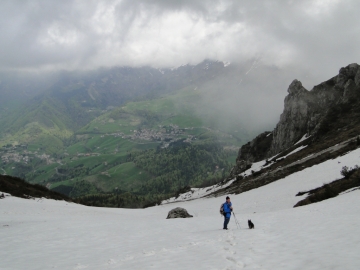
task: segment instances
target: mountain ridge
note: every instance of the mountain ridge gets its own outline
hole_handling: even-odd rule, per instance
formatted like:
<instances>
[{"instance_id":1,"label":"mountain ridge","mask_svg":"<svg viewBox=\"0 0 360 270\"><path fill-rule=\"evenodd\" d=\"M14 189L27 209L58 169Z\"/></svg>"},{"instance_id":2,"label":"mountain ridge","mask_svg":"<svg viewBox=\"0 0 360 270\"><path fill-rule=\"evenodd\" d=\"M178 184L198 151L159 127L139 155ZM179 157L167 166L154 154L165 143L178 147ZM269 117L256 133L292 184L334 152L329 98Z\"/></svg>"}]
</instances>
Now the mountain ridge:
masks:
<instances>
[{"instance_id":1,"label":"mountain ridge","mask_svg":"<svg viewBox=\"0 0 360 270\"><path fill-rule=\"evenodd\" d=\"M248 162L255 162L265 158L268 158L290 147L299 140L306 134L308 137L313 136L312 140L316 140L320 136L322 132L326 132L326 116L333 113L335 110L346 111L348 106L351 106L351 102L356 102L358 98L360 90L360 66L357 64L351 64L340 69L339 74L328 80L316 86L310 91L306 90L298 80L294 80L290 85L288 89L288 94L284 101L284 110L280 117L279 122L269 136L270 141L267 142L267 149L262 155L258 156L251 155L246 149L250 146L254 147L264 142L255 139L242 147L239 151L237 162L243 164L242 166Z\"/></svg>"},{"instance_id":2,"label":"mountain ridge","mask_svg":"<svg viewBox=\"0 0 360 270\"><path fill-rule=\"evenodd\" d=\"M222 73L225 65L218 61L206 60L194 66L188 65L182 66L175 69L157 69L149 67L132 68L128 67L117 67L109 69L100 69L95 71L82 73L62 72L46 90L33 91L35 95L27 102L21 101L22 105L18 108L14 108L9 115L6 110L2 111L4 117L0 117L0 123L3 128L0 132L0 146L10 143L28 143L29 139L21 140L21 136L16 135L16 140L10 141L11 135L25 133L21 131L25 125L33 122L45 129L50 129L55 121L59 127L60 121L56 120L61 117L66 130L70 130L63 137L68 138L74 132L109 109L123 105L128 102L158 97L164 94L175 92L185 87L196 85ZM1 83L0 90L5 93L9 92L8 88L13 85L9 83ZM38 87L35 82L33 88Z\"/></svg>"},{"instance_id":3,"label":"mountain ridge","mask_svg":"<svg viewBox=\"0 0 360 270\"><path fill-rule=\"evenodd\" d=\"M316 86L310 91L306 90L298 80L293 80L288 89L288 94L284 102L284 109L279 121L274 130L262 133L240 148L236 162L229 176L224 180L216 185L202 189L194 189L181 195L179 200L191 200L196 192L203 194L199 197L216 197L228 194L237 194L252 190L290 176L295 173L303 171L310 167L334 160L348 153L357 151L360 145L360 66L356 64L351 64L340 69L339 74ZM354 187L360 186L359 167L347 169L347 164L341 164L345 176L347 171L356 172L350 186L346 177L332 183L337 176L329 176L327 185L318 189L321 194L314 195L310 201L316 201L313 197L334 196L339 192L346 190L349 186ZM327 192L335 187L337 191ZM177 201L173 197L170 201Z\"/></svg>"}]
</instances>

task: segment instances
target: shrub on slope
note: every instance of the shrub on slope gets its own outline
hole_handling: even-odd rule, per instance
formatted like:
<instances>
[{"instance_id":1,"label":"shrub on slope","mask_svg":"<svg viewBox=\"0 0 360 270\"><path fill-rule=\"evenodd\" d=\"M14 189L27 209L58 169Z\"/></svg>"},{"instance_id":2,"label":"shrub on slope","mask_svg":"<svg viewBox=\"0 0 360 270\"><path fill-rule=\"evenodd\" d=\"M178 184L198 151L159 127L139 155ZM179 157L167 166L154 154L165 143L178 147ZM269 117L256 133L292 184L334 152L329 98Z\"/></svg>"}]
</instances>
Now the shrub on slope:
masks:
<instances>
[{"instance_id":1,"label":"shrub on slope","mask_svg":"<svg viewBox=\"0 0 360 270\"><path fill-rule=\"evenodd\" d=\"M313 203L322 201L331 198L335 197L342 192L353 188L360 187L360 168L356 167L358 168L352 170L352 174L343 178L324 185L323 186L309 191L303 192L299 192L297 195L298 197L307 193L310 195L297 203L294 207L306 205Z\"/></svg>"}]
</instances>

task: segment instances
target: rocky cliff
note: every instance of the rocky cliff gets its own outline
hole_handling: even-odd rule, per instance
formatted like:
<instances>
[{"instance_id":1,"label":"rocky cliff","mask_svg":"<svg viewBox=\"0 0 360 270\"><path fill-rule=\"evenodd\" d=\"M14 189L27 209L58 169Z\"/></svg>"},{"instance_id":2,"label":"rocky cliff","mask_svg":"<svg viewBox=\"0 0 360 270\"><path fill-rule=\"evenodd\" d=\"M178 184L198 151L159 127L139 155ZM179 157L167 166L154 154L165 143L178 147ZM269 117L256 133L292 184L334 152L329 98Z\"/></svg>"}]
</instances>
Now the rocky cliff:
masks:
<instances>
[{"instance_id":1,"label":"rocky cliff","mask_svg":"<svg viewBox=\"0 0 360 270\"><path fill-rule=\"evenodd\" d=\"M348 106L356 97L360 92L360 66L354 63L340 69L338 75L316 86L309 91L303 87L301 81L295 80L289 86L287 95L284 102L284 110L276 127L272 132L266 132L260 135L240 149L236 165L231 174L231 177L245 170L251 163L265 159L276 155L291 147L305 135L310 136L311 140L318 140L329 128L329 122L335 117L339 110L345 110L351 106Z\"/></svg>"}]
</instances>

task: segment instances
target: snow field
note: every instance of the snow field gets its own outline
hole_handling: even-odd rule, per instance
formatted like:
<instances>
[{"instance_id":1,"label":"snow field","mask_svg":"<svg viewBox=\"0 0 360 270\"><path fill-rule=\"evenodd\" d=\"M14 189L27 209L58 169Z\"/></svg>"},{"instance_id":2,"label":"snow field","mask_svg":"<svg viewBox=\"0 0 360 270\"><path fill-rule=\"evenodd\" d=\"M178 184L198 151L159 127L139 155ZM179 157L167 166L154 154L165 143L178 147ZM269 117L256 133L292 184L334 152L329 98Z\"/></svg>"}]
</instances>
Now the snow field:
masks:
<instances>
[{"instance_id":1,"label":"snow field","mask_svg":"<svg viewBox=\"0 0 360 270\"><path fill-rule=\"evenodd\" d=\"M304 197L294 197L297 192L311 189L341 177L340 172L342 166L352 167L360 162L360 148L341 157L314 166L270 184L238 195L229 195L233 204L235 213L242 229L237 229L232 215L228 231L222 230L223 219L219 213L219 206L226 198L211 198L166 204L146 209L116 209L87 207L70 203L50 200L27 200L11 197L0 200L0 269L243 269L358 269L360 264L360 236L358 232L360 223L360 190L356 190L322 202L293 209L294 204ZM195 218L166 220L167 212L176 207L185 207ZM255 225L255 230L247 229L247 219L251 219Z\"/></svg>"}]
</instances>

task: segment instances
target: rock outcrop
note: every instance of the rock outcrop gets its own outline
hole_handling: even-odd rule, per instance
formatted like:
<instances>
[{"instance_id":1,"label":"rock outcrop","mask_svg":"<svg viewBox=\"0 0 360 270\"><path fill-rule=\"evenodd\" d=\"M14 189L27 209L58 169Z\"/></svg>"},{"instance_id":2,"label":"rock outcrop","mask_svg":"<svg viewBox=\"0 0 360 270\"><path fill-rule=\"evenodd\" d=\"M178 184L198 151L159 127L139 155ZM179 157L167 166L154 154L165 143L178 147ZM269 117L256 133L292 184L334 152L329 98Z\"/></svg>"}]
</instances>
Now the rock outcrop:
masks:
<instances>
[{"instance_id":1,"label":"rock outcrop","mask_svg":"<svg viewBox=\"0 0 360 270\"><path fill-rule=\"evenodd\" d=\"M233 170L232 174L241 172L253 162L259 161L277 154L289 148L306 134L315 139L324 121L331 111L336 105L349 103L352 98L360 92L360 66L357 64L351 64L346 67L341 68L338 75L316 86L310 91L304 88L299 80L294 80L289 86L287 95L284 102L284 110L276 127L270 137L268 132L260 135L240 149L235 168Z\"/></svg>"},{"instance_id":2,"label":"rock outcrop","mask_svg":"<svg viewBox=\"0 0 360 270\"><path fill-rule=\"evenodd\" d=\"M167 218L167 219L178 218L187 218L194 217L188 213L186 209L180 207L176 207L178 208L175 208L169 211Z\"/></svg>"},{"instance_id":3,"label":"rock outcrop","mask_svg":"<svg viewBox=\"0 0 360 270\"><path fill-rule=\"evenodd\" d=\"M253 141L247 143L247 144L243 145L239 152L238 156L236 160L236 165L237 169L242 171L243 170L247 169L250 164L258 160L261 160L265 158L269 151L272 143L273 137L273 136L272 132L264 132L256 137Z\"/></svg>"}]
</instances>

